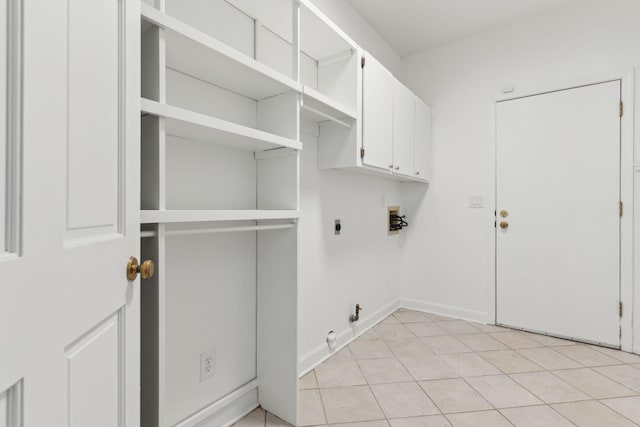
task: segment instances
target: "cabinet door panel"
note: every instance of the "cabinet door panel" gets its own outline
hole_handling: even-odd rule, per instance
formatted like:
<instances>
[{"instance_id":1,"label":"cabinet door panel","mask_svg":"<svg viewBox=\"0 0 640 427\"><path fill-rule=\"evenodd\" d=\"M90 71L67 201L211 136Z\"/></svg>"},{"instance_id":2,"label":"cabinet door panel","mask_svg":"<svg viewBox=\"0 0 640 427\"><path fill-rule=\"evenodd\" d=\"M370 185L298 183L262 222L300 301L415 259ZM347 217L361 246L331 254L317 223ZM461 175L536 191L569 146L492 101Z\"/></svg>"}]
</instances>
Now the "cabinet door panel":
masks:
<instances>
[{"instance_id":1,"label":"cabinet door panel","mask_svg":"<svg viewBox=\"0 0 640 427\"><path fill-rule=\"evenodd\" d=\"M414 164L414 172L415 176L424 179L428 179L429 149L431 141L431 108L420 99L416 99L415 108L415 125Z\"/></svg>"},{"instance_id":2,"label":"cabinet door panel","mask_svg":"<svg viewBox=\"0 0 640 427\"><path fill-rule=\"evenodd\" d=\"M388 169L392 162L393 114L394 77L387 69L370 55L366 54L366 62L363 72L363 145L365 152L363 159L363 164L381 168Z\"/></svg>"},{"instance_id":3,"label":"cabinet door panel","mask_svg":"<svg viewBox=\"0 0 640 427\"><path fill-rule=\"evenodd\" d=\"M393 172L397 174L414 176L414 142L415 110L416 98L414 94L400 82L396 80L394 84L393 137Z\"/></svg>"}]
</instances>

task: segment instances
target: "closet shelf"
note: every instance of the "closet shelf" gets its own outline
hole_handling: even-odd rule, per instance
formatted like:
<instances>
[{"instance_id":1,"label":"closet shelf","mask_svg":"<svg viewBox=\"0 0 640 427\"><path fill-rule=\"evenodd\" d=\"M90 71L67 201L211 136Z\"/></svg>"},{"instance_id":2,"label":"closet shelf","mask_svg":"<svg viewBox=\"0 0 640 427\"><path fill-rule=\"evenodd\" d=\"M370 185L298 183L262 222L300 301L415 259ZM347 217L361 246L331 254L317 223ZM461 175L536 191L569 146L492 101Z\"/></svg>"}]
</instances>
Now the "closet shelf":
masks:
<instances>
[{"instance_id":1,"label":"closet shelf","mask_svg":"<svg viewBox=\"0 0 640 427\"><path fill-rule=\"evenodd\" d=\"M353 121L357 120L357 113L355 110L348 108L333 100L327 96L308 86L303 86L303 95L301 105L301 113L302 117L312 120L316 122L331 121L350 128L353 124Z\"/></svg>"},{"instance_id":2,"label":"closet shelf","mask_svg":"<svg viewBox=\"0 0 640 427\"><path fill-rule=\"evenodd\" d=\"M216 118L181 108L142 98L141 103L141 112L160 117L166 118L166 133L175 136L191 140L216 143L238 149L244 149L254 151L260 151L278 148L290 148L298 150L302 149L302 144L298 141Z\"/></svg>"},{"instance_id":3,"label":"closet shelf","mask_svg":"<svg viewBox=\"0 0 640 427\"><path fill-rule=\"evenodd\" d=\"M241 221L252 220L256 221L265 220L277 220L296 219L300 217L300 211L296 210L141 210L140 217L141 224L170 223L209 222L224 221Z\"/></svg>"},{"instance_id":4,"label":"closet shelf","mask_svg":"<svg viewBox=\"0 0 640 427\"><path fill-rule=\"evenodd\" d=\"M259 100L290 91L301 92L301 84L244 54L145 3L141 3L141 15L144 20L166 30L166 59L167 67L227 89L255 100Z\"/></svg>"}]
</instances>

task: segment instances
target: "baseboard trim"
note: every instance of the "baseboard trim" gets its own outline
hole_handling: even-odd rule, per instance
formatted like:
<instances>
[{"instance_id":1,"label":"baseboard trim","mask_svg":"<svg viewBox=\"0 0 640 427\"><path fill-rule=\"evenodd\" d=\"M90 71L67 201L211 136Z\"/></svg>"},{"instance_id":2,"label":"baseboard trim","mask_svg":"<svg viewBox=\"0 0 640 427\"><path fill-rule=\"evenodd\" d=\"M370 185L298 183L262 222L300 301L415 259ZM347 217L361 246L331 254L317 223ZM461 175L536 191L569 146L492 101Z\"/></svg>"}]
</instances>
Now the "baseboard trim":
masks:
<instances>
[{"instance_id":1,"label":"baseboard trim","mask_svg":"<svg viewBox=\"0 0 640 427\"><path fill-rule=\"evenodd\" d=\"M374 326L399 308L400 308L400 299L397 299L365 317L363 315L358 322L352 324L346 329L337 333L337 338L335 350L331 351L326 343L323 343L301 357L299 363L299 376L301 377L335 354Z\"/></svg>"},{"instance_id":2,"label":"baseboard trim","mask_svg":"<svg viewBox=\"0 0 640 427\"><path fill-rule=\"evenodd\" d=\"M400 298L400 306L404 308L450 317L465 320L483 323L492 323L487 312L483 312L470 310L457 307L413 299L405 298Z\"/></svg>"},{"instance_id":3,"label":"baseboard trim","mask_svg":"<svg viewBox=\"0 0 640 427\"><path fill-rule=\"evenodd\" d=\"M257 379L250 382L201 410L184 420L178 423L175 427L192 427L196 425L203 427L230 426L245 416L259 406L258 397L258 381Z\"/></svg>"}]
</instances>

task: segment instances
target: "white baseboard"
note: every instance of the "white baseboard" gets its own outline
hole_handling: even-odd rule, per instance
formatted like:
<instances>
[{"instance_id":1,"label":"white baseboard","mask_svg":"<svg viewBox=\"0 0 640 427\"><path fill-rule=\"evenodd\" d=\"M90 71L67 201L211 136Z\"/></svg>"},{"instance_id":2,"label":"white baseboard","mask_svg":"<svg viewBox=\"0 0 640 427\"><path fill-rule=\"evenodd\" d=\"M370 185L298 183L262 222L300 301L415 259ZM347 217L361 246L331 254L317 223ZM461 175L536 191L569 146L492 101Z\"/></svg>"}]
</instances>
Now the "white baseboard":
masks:
<instances>
[{"instance_id":1,"label":"white baseboard","mask_svg":"<svg viewBox=\"0 0 640 427\"><path fill-rule=\"evenodd\" d=\"M192 427L196 425L200 427L217 427L222 426L229 427L259 406L258 397L258 381L254 380L217 401L177 424L176 427Z\"/></svg>"},{"instance_id":2,"label":"white baseboard","mask_svg":"<svg viewBox=\"0 0 640 427\"><path fill-rule=\"evenodd\" d=\"M350 343L358 337L366 332L375 325L391 314L400 307L400 300L397 299L378 310L365 316L361 315L360 320L352 324L346 329L337 333L337 339L334 351L331 351L326 343L323 343L301 357L299 363L300 378Z\"/></svg>"},{"instance_id":3,"label":"white baseboard","mask_svg":"<svg viewBox=\"0 0 640 427\"><path fill-rule=\"evenodd\" d=\"M493 323L488 313L464 309L457 307L433 303L430 302L406 298L400 298L400 307L430 313L471 321L483 323Z\"/></svg>"}]
</instances>

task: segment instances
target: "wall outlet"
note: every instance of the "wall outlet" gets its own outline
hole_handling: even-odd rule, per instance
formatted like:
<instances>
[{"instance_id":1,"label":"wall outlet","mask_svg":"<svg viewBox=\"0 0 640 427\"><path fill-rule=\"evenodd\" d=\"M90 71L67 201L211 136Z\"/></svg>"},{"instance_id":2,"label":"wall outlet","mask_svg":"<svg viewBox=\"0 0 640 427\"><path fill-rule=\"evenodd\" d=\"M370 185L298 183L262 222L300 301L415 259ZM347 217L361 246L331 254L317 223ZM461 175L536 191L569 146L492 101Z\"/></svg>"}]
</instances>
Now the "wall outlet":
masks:
<instances>
[{"instance_id":1,"label":"wall outlet","mask_svg":"<svg viewBox=\"0 0 640 427\"><path fill-rule=\"evenodd\" d=\"M469 196L469 207L472 208L483 208L485 207L485 203L484 196L480 195L471 195L473 196Z\"/></svg>"},{"instance_id":2,"label":"wall outlet","mask_svg":"<svg viewBox=\"0 0 640 427\"><path fill-rule=\"evenodd\" d=\"M201 353L200 358L200 381L203 381L214 376L215 374L215 349L208 349Z\"/></svg>"}]
</instances>

